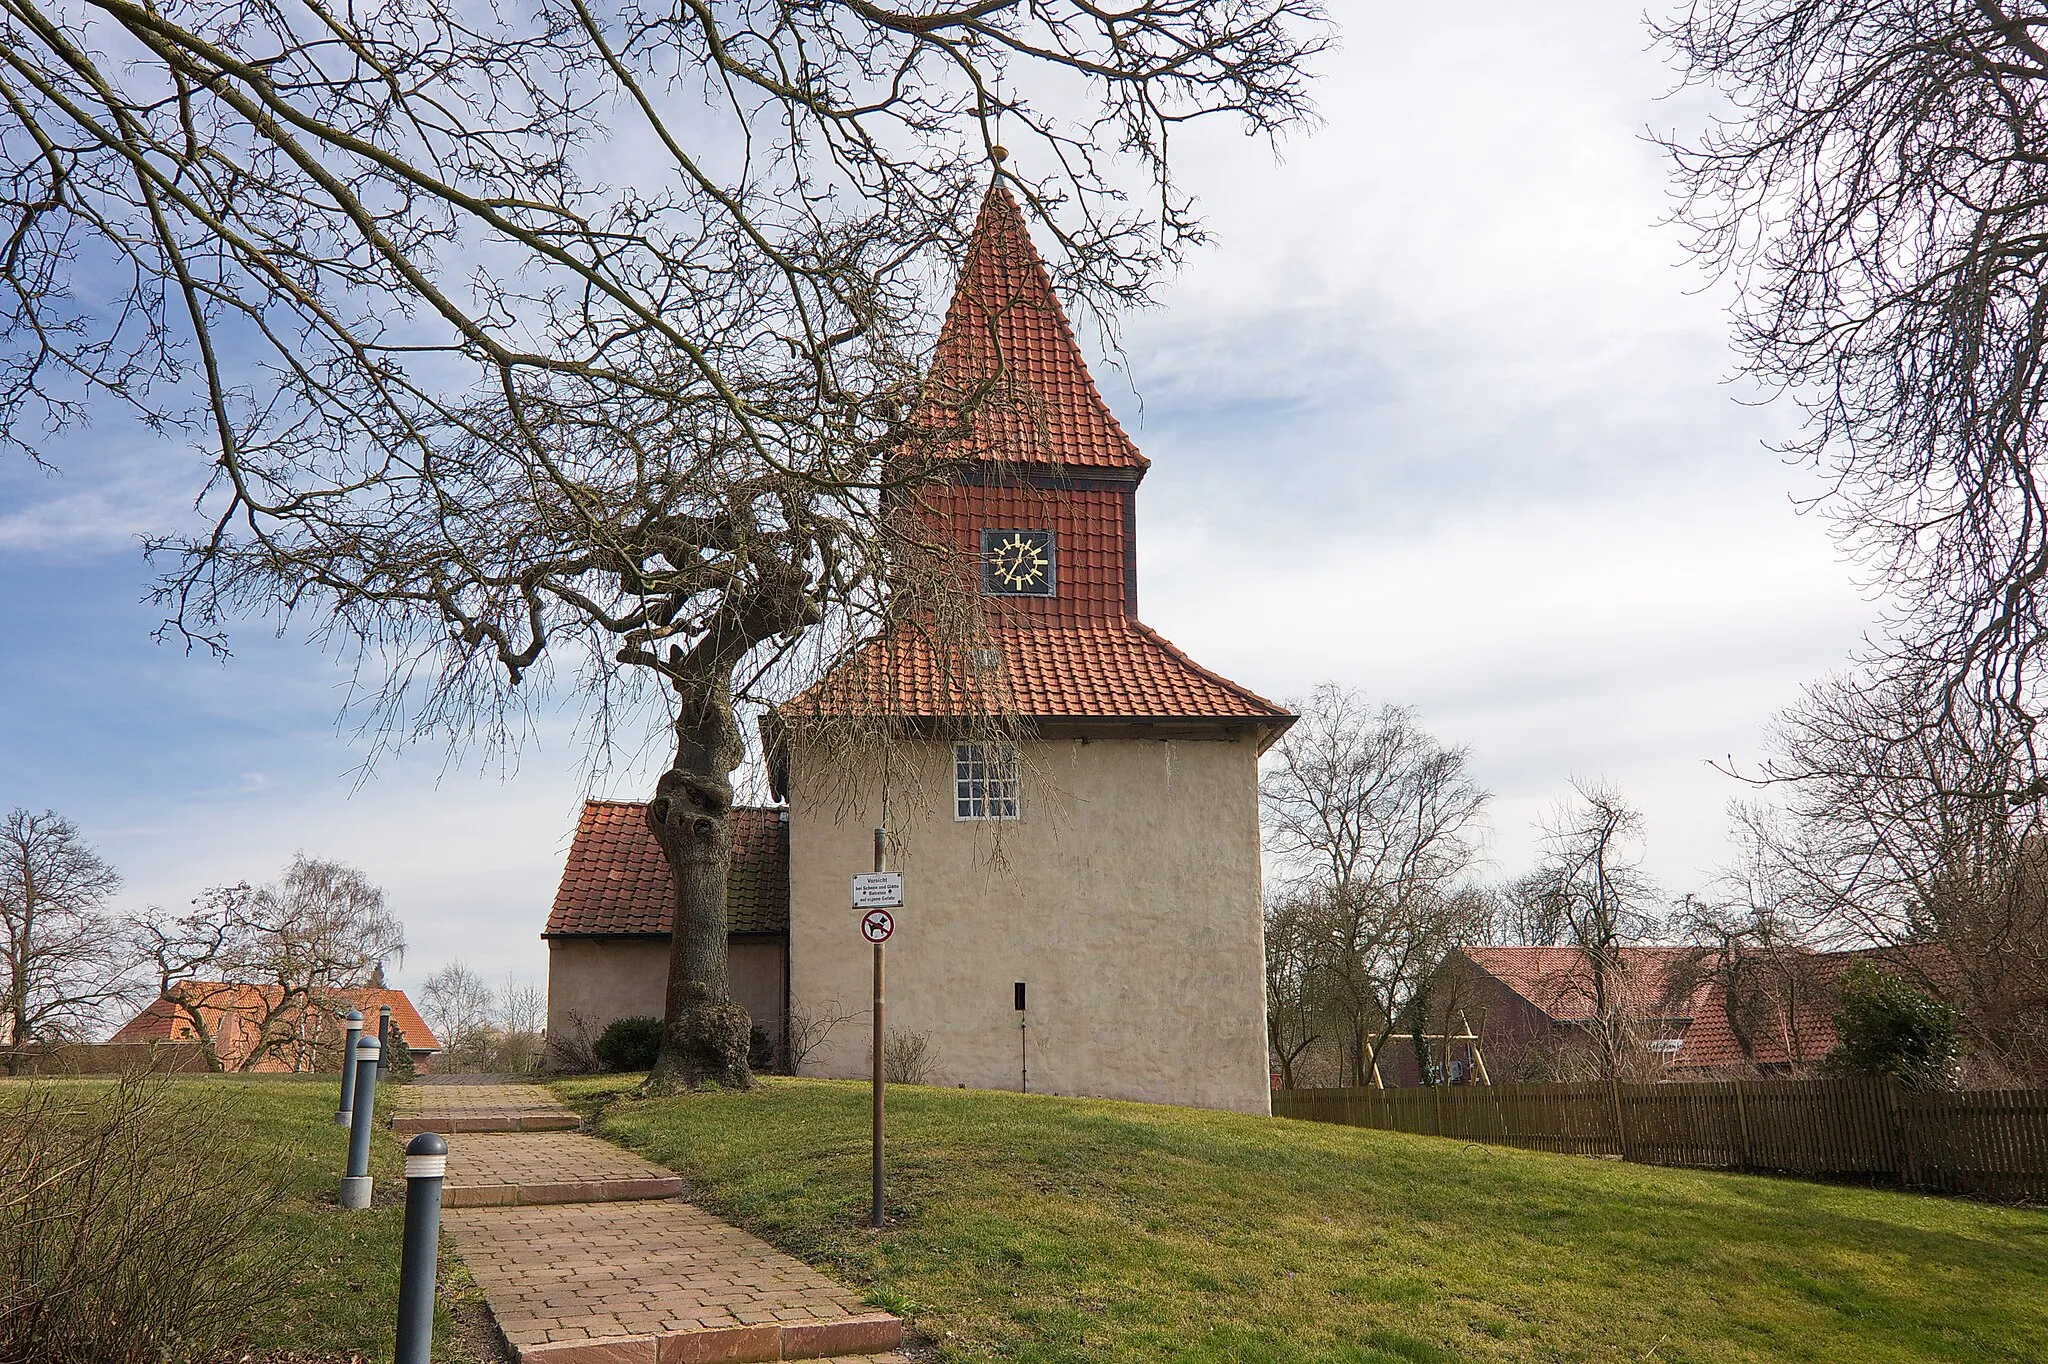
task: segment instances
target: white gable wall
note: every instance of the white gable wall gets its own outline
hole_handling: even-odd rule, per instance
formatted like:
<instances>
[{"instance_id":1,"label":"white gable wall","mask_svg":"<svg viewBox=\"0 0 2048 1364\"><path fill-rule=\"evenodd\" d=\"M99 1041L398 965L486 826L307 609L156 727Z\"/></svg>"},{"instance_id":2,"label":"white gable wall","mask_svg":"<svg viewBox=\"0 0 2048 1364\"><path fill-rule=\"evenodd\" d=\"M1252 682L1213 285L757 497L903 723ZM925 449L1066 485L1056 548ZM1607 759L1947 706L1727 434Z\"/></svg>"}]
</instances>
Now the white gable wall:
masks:
<instances>
[{"instance_id":1,"label":"white gable wall","mask_svg":"<svg viewBox=\"0 0 2048 1364\"><path fill-rule=\"evenodd\" d=\"M892 754L891 812L907 894L888 953L888 1030L928 1033L937 1057L931 1083L1013 1089L1020 1087L1020 1037L1012 984L1026 981L1030 1090L1258 1112L1269 1112L1255 744L1250 738L1046 740L1025 744L1019 820L955 821L950 743L921 744ZM849 901L849 877L872 866L873 831L881 812L879 779L855 787L816 779L800 746L791 753L791 992L793 1013L852 1014L805 1063L802 1073L855 1079L869 1072L870 954Z\"/></svg>"}]
</instances>

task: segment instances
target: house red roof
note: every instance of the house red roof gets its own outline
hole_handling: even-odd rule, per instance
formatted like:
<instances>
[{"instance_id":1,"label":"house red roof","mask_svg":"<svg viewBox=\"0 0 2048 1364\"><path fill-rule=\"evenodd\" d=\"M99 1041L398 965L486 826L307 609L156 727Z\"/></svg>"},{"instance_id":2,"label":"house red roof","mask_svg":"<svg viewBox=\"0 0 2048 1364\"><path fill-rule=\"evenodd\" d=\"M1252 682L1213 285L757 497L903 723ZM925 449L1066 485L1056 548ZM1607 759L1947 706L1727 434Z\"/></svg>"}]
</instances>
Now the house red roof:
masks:
<instances>
[{"instance_id":1,"label":"house red roof","mask_svg":"<svg viewBox=\"0 0 2048 1364\"><path fill-rule=\"evenodd\" d=\"M315 992L315 1001L324 1011L338 1017L352 1007L365 1014L368 1029L374 1031L380 1006L390 1005L393 1023L403 1032L409 1049L415 1052L438 1052L442 1045L403 991L385 988L361 987ZM195 1003L212 1027L219 1015L232 1014L254 1018L272 1008L283 992L278 988L241 982L185 981L171 987ZM176 1004L160 997L133 1017L108 1040L117 1043L139 1043L189 1040L189 1022Z\"/></svg>"},{"instance_id":2,"label":"house red roof","mask_svg":"<svg viewBox=\"0 0 2048 1364\"><path fill-rule=\"evenodd\" d=\"M1952 963L1939 948L1913 947L1798 953L1797 985L1777 991L1751 1025L1750 1052L1746 1054L1730 1019L1723 984L1685 969L1702 958L1701 948L1685 946L1634 946L1622 948L1621 1003L1637 1017L1664 1021L1682 1043L1668 1061L1673 1070L1701 1070L1749 1065L1809 1065L1826 1055L1838 1042L1832 1021L1834 983L1853 961L1866 958L1900 974L1938 984L1954 975ZM1593 1019L1591 972L1583 952L1574 947L1468 947L1463 956L1560 1024L1579 1024Z\"/></svg>"},{"instance_id":3,"label":"house red roof","mask_svg":"<svg viewBox=\"0 0 2048 1364\"><path fill-rule=\"evenodd\" d=\"M665 856L646 822L644 802L586 800L543 936L668 936L673 930L673 882ZM726 891L729 933L787 933L789 908L788 826L780 809L735 807L728 818L734 844Z\"/></svg>"},{"instance_id":4,"label":"house red roof","mask_svg":"<svg viewBox=\"0 0 2048 1364\"><path fill-rule=\"evenodd\" d=\"M973 649L944 654L925 638L900 635L866 645L824 680L779 709L785 717L866 715L942 719L1004 712L1034 719L1213 719L1264 722L1277 734L1293 717L1281 707L1199 665L1155 631L1133 620L991 631L992 657L972 658Z\"/></svg>"},{"instance_id":5,"label":"house red roof","mask_svg":"<svg viewBox=\"0 0 2048 1364\"><path fill-rule=\"evenodd\" d=\"M1141 474L1149 464L1107 408L1094 384L1043 260L1032 243L1020 207L999 181L985 197L934 354L916 421L927 428L957 423L960 409L972 406L967 439L942 443L931 454L946 460L973 459L1025 464L1128 470Z\"/></svg>"},{"instance_id":6,"label":"house red roof","mask_svg":"<svg viewBox=\"0 0 2048 1364\"><path fill-rule=\"evenodd\" d=\"M1596 1017L1592 973L1585 953L1577 947L1531 946L1484 946L1464 949L1464 956L1559 1023L1584 1023ZM1678 1019L1691 1018L1701 1001L1699 990L1667 1005L1665 998L1673 969L1696 954L1689 947L1631 946L1619 949L1622 971L1607 986L1620 995L1616 1002L1628 1012L1642 1016Z\"/></svg>"}]
</instances>

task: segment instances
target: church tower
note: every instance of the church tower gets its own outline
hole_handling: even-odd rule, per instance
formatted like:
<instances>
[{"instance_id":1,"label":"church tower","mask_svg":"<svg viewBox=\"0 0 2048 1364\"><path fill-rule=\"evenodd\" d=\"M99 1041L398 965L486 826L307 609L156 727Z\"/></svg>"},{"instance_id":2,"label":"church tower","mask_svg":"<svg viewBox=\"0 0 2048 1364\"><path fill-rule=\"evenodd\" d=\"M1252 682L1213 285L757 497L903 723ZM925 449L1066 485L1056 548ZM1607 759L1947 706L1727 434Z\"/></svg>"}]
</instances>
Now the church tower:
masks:
<instances>
[{"instance_id":1,"label":"church tower","mask_svg":"<svg viewBox=\"0 0 2048 1364\"><path fill-rule=\"evenodd\" d=\"M876 641L782 711L886 717L916 739L893 748L887 774L823 769L849 755L806 744L797 723L776 766L790 806L790 1016L822 1020L860 1012L867 998L868 954L848 902L848 876L869 867L871 832L887 807L906 887L890 954L889 1031L928 1040L932 1082L1268 1111L1256 760L1294 719L1281 708L1196 663L1138 618L1137 493L1149 464L1101 399L1015 199L997 182L983 203L921 398L920 424L959 431L935 452L938 476L907 494L907 507L973 576L987 648L970 677L918 637ZM806 1074L865 1074L865 1027L836 1028L803 1067ZM992 740L964 694L991 686L1018 725L1015 739Z\"/></svg>"}]
</instances>

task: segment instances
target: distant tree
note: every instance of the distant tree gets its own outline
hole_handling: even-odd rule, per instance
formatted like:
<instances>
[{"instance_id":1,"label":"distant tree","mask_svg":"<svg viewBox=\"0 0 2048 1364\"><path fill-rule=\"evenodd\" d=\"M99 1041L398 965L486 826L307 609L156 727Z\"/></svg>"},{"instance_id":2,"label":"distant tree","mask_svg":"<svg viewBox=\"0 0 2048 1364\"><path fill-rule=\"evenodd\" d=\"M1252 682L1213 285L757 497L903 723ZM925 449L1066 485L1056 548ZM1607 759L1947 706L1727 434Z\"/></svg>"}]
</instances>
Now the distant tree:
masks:
<instances>
[{"instance_id":1,"label":"distant tree","mask_svg":"<svg viewBox=\"0 0 2048 1364\"><path fill-rule=\"evenodd\" d=\"M497 1034L496 1003L491 990L475 972L459 960L445 964L424 978L418 1002L420 1011L442 1045L439 1066L444 1073L489 1070Z\"/></svg>"},{"instance_id":2,"label":"distant tree","mask_svg":"<svg viewBox=\"0 0 2048 1364\"><path fill-rule=\"evenodd\" d=\"M541 1060L546 1013L545 994L532 984L508 977L497 990L490 988L477 973L458 960L442 965L424 979L418 998L419 1009L443 1046L435 1065L439 1073L522 1073L535 1069Z\"/></svg>"},{"instance_id":3,"label":"distant tree","mask_svg":"<svg viewBox=\"0 0 2048 1364\"><path fill-rule=\"evenodd\" d=\"M1678 906L1669 925L1680 938L1695 945L1690 952L1676 959L1666 973L1662 1003L1673 1010L1705 986L1719 1002L1728 1029L1745 1061L1754 1064L1767 1041L1772 1052L1802 1066L1819 1058L1809 1053L1817 1039L1805 1035L1801 1018L1825 996L1799 923L1782 911L1769 881L1733 879L1737 893L1718 899L1687 895Z\"/></svg>"},{"instance_id":4,"label":"distant tree","mask_svg":"<svg viewBox=\"0 0 2048 1364\"><path fill-rule=\"evenodd\" d=\"M1621 948L1646 936L1654 928L1654 887L1641 868L1644 817L1611 786L1602 782L1574 781L1572 796L1561 801L1541 823L1542 849L1538 864L1509 888L1507 935L1526 943L1569 946L1581 952L1587 968L1586 1003L1601 1074L1611 1077L1637 1062L1643 1045L1639 1030L1649 984L1631 979Z\"/></svg>"},{"instance_id":5,"label":"distant tree","mask_svg":"<svg viewBox=\"0 0 2048 1364\"><path fill-rule=\"evenodd\" d=\"M411 1044L401 1026L394 1021L388 1031L388 1055L385 1060L388 1078L394 1083L411 1084L418 1078L418 1064L413 1054Z\"/></svg>"},{"instance_id":6,"label":"distant tree","mask_svg":"<svg viewBox=\"0 0 2048 1364\"><path fill-rule=\"evenodd\" d=\"M1285 1090L1301 1087L1297 1067L1303 1056L1323 1040L1329 1022L1327 1005L1321 996L1322 978L1317 969L1322 941L1320 926L1311 904L1297 895L1283 895L1267 902L1264 929L1269 1054Z\"/></svg>"},{"instance_id":7,"label":"distant tree","mask_svg":"<svg viewBox=\"0 0 2048 1364\"><path fill-rule=\"evenodd\" d=\"M1772 726L1773 756L1756 779L1770 799L1737 808L1738 824L1751 860L1770 876L1773 911L1823 947L1886 946L1889 966L1958 1010L1972 1065L2022 1077L2048 1077L2048 801L2016 795L2031 764L2027 738L1970 705L1943 703L1938 677L1838 678L1813 687Z\"/></svg>"},{"instance_id":8,"label":"distant tree","mask_svg":"<svg viewBox=\"0 0 2048 1364\"><path fill-rule=\"evenodd\" d=\"M499 989L496 1000L496 1020L498 1028L498 1046L490 1068L496 1072L522 1074L538 1070L545 1059L547 1042L546 1034L547 1002L545 991L532 982L508 976Z\"/></svg>"},{"instance_id":9,"label":"distant tree","mask_svg":"<svg viewBox=\"0 0 2048 1364\"><path fill-rule=\"evenodd\" d=\"M89 846L71 821L48 810L39 815L17 807L0 824L0 1045L5 1047L7 1073L18 1073L24 1046L76 1037L99 1021L106 1007L131 994L134 957L119 919L108 912L107 904L122 882L118 873Z\"/></svg>"},{"instance_id":10,"label":"distant tree","mask_svg":"<svg viewBox=\"0 0 2048 1364\"><path fill-rule=\"evenodd\" d=\"M1668 141L1694 250L1736 282L1735 341L1749 374L1794 396L1808 414L1807 436L1793 447L1819 467L1840 541L1895 598L1874 670L1931 682L1927 723L2006 733L2021 760L2000 775L2023 800L2043 791L2042 758L2033 741L2048 641L2043 574L2048 561L2048 486L2041 457L2048 434L2048 326L2043 323L2048 251L2048 24L2040 13L2000 0L1700 0L1656 28L1691 82L1720 96L1707 132Z\"/></svg>"},{"instance_id":11,"label":"distant tree","mask_svg":"<svg viewBox=\"0 0 2048 1364\"><path fill-rule=\"evenodd\" d=\"M1486 925L1486 908L1464 883L1478 856L1489 795L1470 775L1468 750L1442 746L1422 730L1412 709L1394 706L1373 707L1359 694L1327 684L1293 706L1303 717L1274 748L1261 783L1267 845L1277 854L1288 899L1288 950L1299 958L1301 975L1281 988L1315 1000L1337 1034L1350 1084L1368 1083L1373 1063L1428 975L1454 945L1475 940Z\"/></svg>"},{"instance_id":12,"label":"distant tree","mask_svg":"<svg viewBox=\"0 0 2048 1364\"><path fill-rule=\"evenodd\" d=\"M136 925L157 971L161 997L179 1010L214 1067L223 1064L210 1013L231 996L209 987L209 979L257 987L261 999L237 1014L254 1043L237 1068L252 1071L268 1056L283 1055L297 1067L308 1066L342 1008L335 992L365 984L386 958L403 958L404 930L386 906L382 891L351 865L299 854L276 881L254 889L246 883L212 888L193 901L190 913L172 916L154 907Z\"/></svg>"},{"instance_id":13,"label":"distant tree","mask_svg":"<svg viewBox=\"0 0 2048 1364\"><path fill-rule=\"evenodd\" d=\"M1921 1089L1950 1085L1960 1052L1955 1010L1865 960L1849 965L1836 984L1837 1004L1833 1019L1840 1044L1825 1058L1825 1068L1838 1074L1894 1078Z\"/></svg>"}]
</instances>

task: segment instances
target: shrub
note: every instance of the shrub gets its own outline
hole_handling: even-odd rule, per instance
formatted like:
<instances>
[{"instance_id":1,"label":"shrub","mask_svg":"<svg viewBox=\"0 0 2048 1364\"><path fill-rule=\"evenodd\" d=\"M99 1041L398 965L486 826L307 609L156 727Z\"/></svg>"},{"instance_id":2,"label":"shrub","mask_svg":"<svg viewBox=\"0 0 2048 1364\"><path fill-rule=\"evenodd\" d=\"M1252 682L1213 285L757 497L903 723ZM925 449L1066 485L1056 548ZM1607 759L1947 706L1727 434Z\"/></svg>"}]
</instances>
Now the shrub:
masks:
<instances>
[{"instance_id":1,"label":"shrub","mask_svg":"<svg viewBox=\"0 0 2048 1364\"><path fill-rule=\"evenodd\" d=\"M116 1086L55 1089L39 1086L0 1097L0 1361L45 1364L156 1364L189 1358L234 1340L280 1290L288 1266L251 1248L252 1235L285 1191L283 1167L274 1160L220 1149L226 1119L219 1098L209 1105L173 1102L162 1080L129 1075Z\"/></svg>"},{"instance_id":2,"label":"shrub","mask_svg":"<svg viewBox=\"0 0 2048 1364\"><path fill-rule=\"evenodd\" d=\"M938 1057L928 1034L922 1031L905 1033L890 1031L884 1045L884 1075L890 1083L925 1084L937 1063Z\"/></svg>"},{"instance_id":3,"label":"shrub","mask_svg":"<svg viewBox=\"0 0 2048 1364\"><path fill-rule=\"evenodd\" d=\"M1915 1087L1936 1087L1948 1083L1960 1050L1955 1009L1867 962L1857 961L1846 970L1837 985L1837 1007L1833 1019L1840 1042L1822 1063L1829 1073L1878 1077L1890 1076Z\"/></svg>"},{"instance_id":4,"label":"shrub","mask_svg":"<svg viewBox=\"0 0 2048 1364\"><path fill-rule=\"evenodd\" d=\"M649 1017L631 1017L615 1020L604 1029L593 1046L596 1059L610 1071L638 1071L652 1069L659 1054L663 1028L661 1020Z\"/></svg>"},{"instance_id":5,"label":"shrub","mask_svg":"<svg viewBox=\"0 0 2048 1364\"><path fill-rule=\"evenodd\" d=\"M548 1030L544 1038L543 1069L553 1072L582 1074L599 1070L601 1065L589 1034L588 1019L574 1011L564 1011L564 1027Z\"/></svg>"},{"instance_id":6,"label":"shrub","mask_svg":"<svg viewBox=\"0 0 2048 1364\"><path fill-rule=\"evenodd\" d=\"M755 1023L750 1028L748 1061L749 1069L757 1073L767 1073L774 1069L777 1057L772 1039L760 1024Z\"/></svg>"}]
</instances>

